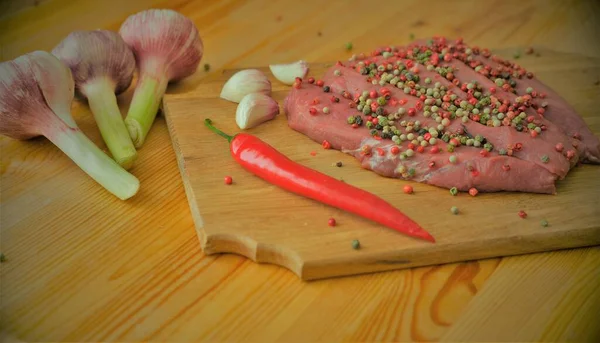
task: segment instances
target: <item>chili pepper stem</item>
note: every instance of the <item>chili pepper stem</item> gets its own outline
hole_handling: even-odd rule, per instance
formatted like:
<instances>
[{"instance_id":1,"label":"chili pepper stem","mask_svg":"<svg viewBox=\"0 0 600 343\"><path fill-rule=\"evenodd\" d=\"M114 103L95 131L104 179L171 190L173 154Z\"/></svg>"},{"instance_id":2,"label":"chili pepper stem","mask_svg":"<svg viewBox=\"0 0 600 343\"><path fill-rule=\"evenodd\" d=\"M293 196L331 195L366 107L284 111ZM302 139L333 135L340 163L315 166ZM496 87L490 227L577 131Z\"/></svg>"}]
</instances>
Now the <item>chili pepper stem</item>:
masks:
<instances>
[{"instance_id":1,"label":"chili pepper stem","mask_svg":"<svg viewBox=\"0 0 600 343\"><path fill-rule=\"evenodd\" d=\"M204 122L207 127L214 132L225 138L230 142L233 140L234 136L229 135L218 129L214 126L212 124L212 120L208 118L206 118Z\"/></svg>"}]
</instances>

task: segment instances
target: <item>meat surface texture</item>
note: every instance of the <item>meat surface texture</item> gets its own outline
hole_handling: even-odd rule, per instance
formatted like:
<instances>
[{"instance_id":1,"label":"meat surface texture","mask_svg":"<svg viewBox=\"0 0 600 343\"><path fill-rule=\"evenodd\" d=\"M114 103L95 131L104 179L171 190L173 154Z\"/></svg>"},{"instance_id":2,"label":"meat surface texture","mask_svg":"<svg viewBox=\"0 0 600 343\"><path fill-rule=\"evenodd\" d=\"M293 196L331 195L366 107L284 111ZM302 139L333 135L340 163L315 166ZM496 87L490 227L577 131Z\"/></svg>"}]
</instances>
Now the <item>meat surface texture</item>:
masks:
<instances>
[{"instance_id":1,"label":"meat surface texture","mask_svg":"<svg viewBox=\"0 0 600 343\"><path fill-rule=\"evenodd\" d=\"M555 194L555 180L564 179L577 162L600 164L600 141L589 129L583 120L567 102L528 71L516 64L492 55L488 50L468 46L460 40L450 41L443 37L435 37L431 40L415 42L406 47L383 47L366 56L361 55L345 63L339 62L328 70L321 80L298 83L286 97L284 107L290 127L315 141L352 155L366 168L386 177L400 178L463 191L475 188L479 191L513 191Z\"/></svg>"}]
</instances>

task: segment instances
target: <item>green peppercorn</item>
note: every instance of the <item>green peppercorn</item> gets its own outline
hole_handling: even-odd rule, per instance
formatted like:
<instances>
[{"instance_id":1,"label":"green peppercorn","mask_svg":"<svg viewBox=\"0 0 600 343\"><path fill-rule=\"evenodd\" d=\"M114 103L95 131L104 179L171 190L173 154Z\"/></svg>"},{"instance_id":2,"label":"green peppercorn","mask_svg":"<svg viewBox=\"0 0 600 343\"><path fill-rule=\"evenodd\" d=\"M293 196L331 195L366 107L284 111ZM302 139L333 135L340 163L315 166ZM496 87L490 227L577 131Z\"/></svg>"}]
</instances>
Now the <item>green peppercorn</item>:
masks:
<instances>
[{"instance_id":1,"label":"green peppercorn","mask_svg":"<svg viewBox=\"0 0 600 343\"><path fill-rule=\"evenodd\" d=\"M499 148L498 154L501 155L507 155L507 153L506 149L502 148L500 150Z\"/></svg>"},{"instance_id":2,"label":"green peppercorn","mask_svg":"<svg viewBox=\"0 0 600 343\"><path fill-rule=\"evenodd\" d=\"M210 70L210 64L206 63L204 65L204 71L207 72Z\"/></svg>"},{"instance_id":3,"label":"green peppercorn","mask_svg":"<svg viewBox=\"0 0 600 343\"><path fill-rule=\"evenodd\" d=\"M449 156L449 159L448 159L450 163L455 164L457 161L457 157L454 155Z\"/></svg>"},{"instance_id":4,"label":"green peppercorn","mask_svg":"<svg viewBox=\"0 0 600 343\"><path fill-rule=\"evenodd\" d=\"M456 187L452 187L449 191L451 192L449 193L453 196L456 196L458 193L458 191Z\"/></svg>"},{"instance_id":5,"label":"green peppercorn","mask_svg":"<svg viewBox=\"0 0 600 343\"><path fill-rule=\"evenodd\" d=\"M351 246L352 244L352 249L356 250L360 249L360 244L359 240L356 239L352 241Z\"/></svg>"},{"instance_id":6,"label":"green peppercorn","mask_svg":"<svg viewBox=\"0 0 600 343\"><path fill-rule=\"evenodd\" d=\"M450 210L452 214L456 215L460 212L459 211L458 207L454 206L452 206Z\"/></svg>"},{"instance_id":7,"label":"green peppercorn","mask_svg":"<svg viewBox=\"0 0 600 343\"><path fill-rule=\"evenodd\" d=\"M449 152L454 152L455 149L454 145L450 144L448 144L446 150Z\"/></svg>"},{"instance_id":8,"label":"green peppercorn","mask_svg":"<svg viewBox=\"0 0 600 343\"><path fill-rule=\"evenodd\" d=\"M384 106L386 103L386 101L384 97L380 97L377 99L377 103L381 106Z\"/></svg>"},{"instance_id":9,"label":"green peppercorn","mask_svg":"<svg viewBox=\"0 0 600 343\"><path fill-rule=\"evenodd\" d=\"M488 152L492 151L493 147L494 146L490 143L485 143L484 145L484 149L488 151Z\"/></svg>"},{"instance_id":10,"label":"green peppercorn","mask_svg":"<svg viewBox=\"0 0 600 343\"><path fill-rule=\"evenodd\" d=\"M542 163L548 163L549 161L549 157L548 155L545 155L541 156L541 159Z\"/></svg>"},{"instance_id":11,"label":"green peppercorn","mask_svg":"<svg viewBox=\"0 0 600 343\"><path fill-rule=\"evenodd\" d=\"M351 116L347 118L348 125L349 124L354 124L355 122L355 117L353 116Z\"/></svg>"},{"instance_id":12,"label":"green peppercorn","mask_svg":"<svg viewBox=\"0 0 600 343\"><path fill-rule=\"evenodd\" d=\"M540 225L543 227L547 227L549 224L547 220L541 220Z\"/></svg>"}]
</instances>

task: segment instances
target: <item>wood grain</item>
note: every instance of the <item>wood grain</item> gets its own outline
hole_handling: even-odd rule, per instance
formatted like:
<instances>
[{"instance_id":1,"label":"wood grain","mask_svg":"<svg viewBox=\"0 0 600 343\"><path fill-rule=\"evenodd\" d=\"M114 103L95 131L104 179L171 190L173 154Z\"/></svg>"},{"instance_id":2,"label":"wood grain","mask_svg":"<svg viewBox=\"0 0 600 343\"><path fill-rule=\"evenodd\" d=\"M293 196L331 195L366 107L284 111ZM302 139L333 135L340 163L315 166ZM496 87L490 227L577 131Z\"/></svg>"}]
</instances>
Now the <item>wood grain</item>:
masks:
<instances>
[{"instance_id":1,"label":"wood grain","mask_svg":"<svg viewBox=\"0 0 600 343\"><path fill-rule=\"evenodd\" d=\"M600 187L600 167L584 166L572 171L566 180L559 183L556 196L512 193L480 194L475 199L465 193L452 197L447 189L401 180L381 177L360 167L358 162L342 152L323 149L320 144L289 128L284 111L273 120L244 132L258 136L294 161L382 197L416 221L437 239L434 244L411 238L359 217L282 190L251 174L235 163L230 155L227 141L206 128L203 119L210 117L218 127L231 134L240 131L235 122L235 104L219 98L221 87L236 70L228 70L204 81L190 92L164 97L164 109L177 158L203 251L208 254L221 253L237 253L258 262L271 263L286 267L305 280L504 256L600 244L600 212L595 201ZM564 80L568 80L580 113L596 134L600 134L600 118L595 111L596 103L581 96L587 92L600 96L589 72L600 73L600 59L557 53L550 50L537 49L543 57L527 56L520 59L519 63L533 72L544 82L562 93ZM272 97L282 104L291 87L283 85L272 76L267 66L261 69L274 85ZM328 68L323 64L312 64L310 75L319 80ZM409 196L400 191L405 184L413 185L415 193ZM224 185L222 179L226 174L234 178L233 186ZM359 239L361 246L359 252L351 248L352 239ZM333 229L327 226L327 220L333 216L339 224ZM515 214L524 209L530 215L524 221ZM456 217L448 209L456 205L462 212ZM547 228L540 227L541 219L553 223ZM336 160L344 163L342 168L335 167Z\"/></svg>"},{"instance_id":2,"label":"wood grain","mask_svg":"<svg viewBox=\"0 0 600 343\"><path fill-rule=\"evenodd\" d=\"M508 320L493 292L482 293L487 287L510 287L505 299L531 318L528 324L545 329L544 340L562 340L565 325L578 328L571 339L578 342L590 337L596 321L595 306L578 306L591 299L580 289L596 285L569 273L568 282L552 282L553 273L535 273L530 281L511 288L511 283L528 277L530 270L498 265L499 259L478 261L303 283L290 271L271 265L257 265L239 256L204 256L201 251L164 119L159 117L133 171L142 181L142 190L133 201L119 202L108 195L43 138L23 143L0 137L0 249L8 259L0 265L0 330L22 341L319 341L439 341L455 321L468 322L471 330L499 326L518 333L520 325ZM222 69L265 65L265 60L284 61L302 58L315 62L350 57L343 45L350 40L360 52L388 42L407 43L411 32L419 38L435 34L462 35L468 41L496 49L532 45L552 46L556 50L599 57L598 28L599 5L592 1L460 1L449 6L445 1L430 1L426 7L413 2L382 1L374 11L372 2L310 2L255 0L195 1L105 0L100 7L96 0L52 0L0 19L0 61L37 49L50 49L73 29L117 28L127 15L147 7L172 7L190 16L200 28L206 47L204 62L212 65L211 75ZM73 105L74 118L94 142L104 148L86 103L78 101ZM544 284L546 300L557 294L563 299L553 316L535 315L539 299L527 297ZM579 258L569 252L555 252L535 261L537 269L549 271ZM186 91L194 88L208 73L200 72L168 92ZM576 250L596 269L600 264L591 249ZM482 305L491 304L489 314L466 308L474 298ZM125 112L132 92L120 97L121 110ZM593 101L595 93L585 93L585 101ZM489 278L496 272L502 272L503 278ZM566 89L569 100L576 94ZM524 256L515 261L527 261L531 256ZM476 337L487 337L484 329Z\"/></svg>"}]
</instances>

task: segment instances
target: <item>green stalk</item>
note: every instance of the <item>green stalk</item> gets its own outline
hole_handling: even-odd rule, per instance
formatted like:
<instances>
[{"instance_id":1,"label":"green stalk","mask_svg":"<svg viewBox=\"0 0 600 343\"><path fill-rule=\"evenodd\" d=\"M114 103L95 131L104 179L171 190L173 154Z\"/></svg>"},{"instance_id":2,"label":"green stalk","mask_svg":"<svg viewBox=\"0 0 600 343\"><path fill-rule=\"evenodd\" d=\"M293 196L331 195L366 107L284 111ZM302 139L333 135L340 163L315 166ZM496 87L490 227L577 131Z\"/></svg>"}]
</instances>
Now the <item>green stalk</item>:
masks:
<instances>
[{"instance_id":1,"label":"green stalk","mask_svg":"<svg viewBox=\"0 0 600 343\"><path fill-rule=\"evenodd\" d=\"M168 84L168 80L164 74L157 76L152 76L147 73L142 71L142 75L135 90L133 98L126 118L125 123L129 131L130 136L136 148L140 148L143 144L156 116L162 97L166 90Z\"/></svg>"},{"instance_id":2,"label":"green stalk","mask_svg":"<svg viewBox=\"0 0 600 343\"><path fill-rule=\"evenodd\" d=\"M102 78L97 79L85 86L84 91L103 139L116 162L126 169L130 169L137 158L137 153L124 122L118 106L116 97L114 93L114 87L108 79Z\"/></svg>"},{"instance_id":3,"label":"green stalk","mask_svg":"<svg viewBox=\"0 0 600 343\"><path fill-rule=\"evenodd\" d=\"M231 143L231 142L235 136L232 136L225 133L217 128L212 124L212 120L208 118L206 118L204 122L207 127L212 131L225 138Z\"/></svg>"},{"instance_id":4,"label":"green stalk","mask_svg":"<svg viewBox=\"0 0 600 343\"><path fill-rule=\"evenodd\" d=\"M110 192L122 200L126 200L136 194L139 188L139 180L124 169L100 149L86 136L77 128L70 128L60 120L60 126L53 128L53 131L45 136L49 139L80 167L85 172L97 182Z\"/></svg>"}]
</instances>

